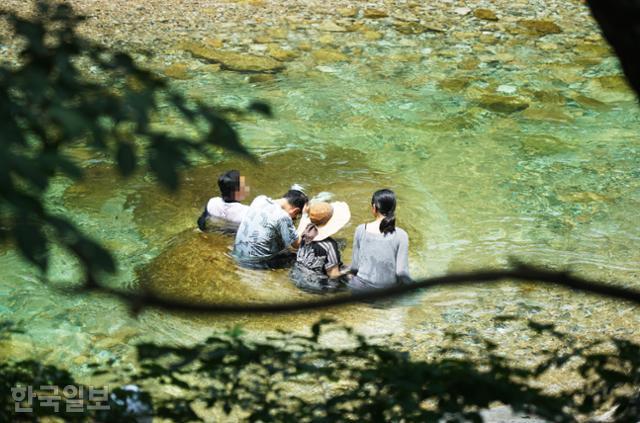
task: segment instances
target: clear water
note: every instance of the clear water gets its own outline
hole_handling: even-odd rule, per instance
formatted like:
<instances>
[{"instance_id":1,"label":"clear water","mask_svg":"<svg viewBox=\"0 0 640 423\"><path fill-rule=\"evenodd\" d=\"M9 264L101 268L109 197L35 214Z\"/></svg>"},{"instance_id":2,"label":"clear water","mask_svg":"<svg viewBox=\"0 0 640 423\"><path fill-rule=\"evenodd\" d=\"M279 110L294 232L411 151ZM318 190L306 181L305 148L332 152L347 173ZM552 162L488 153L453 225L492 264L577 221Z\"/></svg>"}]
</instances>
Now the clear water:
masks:
<instances>
[{"instance_id":1,"label":"clear water","mask_svg":"<svg viewBox=\"0 0 640 423\"><path fill-rule=\"evenodd\" d=\"M248 84L246 74L195 72L193 79L175 82L175 88L190 96L225 105L245 105L254 98L267 100L276 112L275 120L253 117L237 123L243 141L262 161L258 167L224 154L217 163L202 163L185 173L180 193L166 193L144 172L120 181L105 160L80 149L72 153L86 165L85 181L74 184L60 178L50 191L50 207L78 222L116 254L120 272L108 282L126 288L141 286L169 295L201 301L257 301L311 298L295 289L284 271L257 272L238 268L229 257L232 239L222 234L201 234L194 231L195 221L208 197L216 195L216 176L227 168L241 168L254 194L280 195L295 181L313 192L328 191L351 205L353 221L338 235L348 242L343 261L350 262L350 244L356 224L370 219L368 203L374 189L392 187L399 195L398 223L410 234L410 267L414 277L439 275L447 272L506 266L510 258L557 268L570 268L575 273L640 288L640 109L631 91L617 83L620 73L617 62L601 40L586 41L583 49L562 48L563 34L545 37L561 46L549 52L527 43L510 46L505 60L506 47L485 47L473 38L465 42L424 34L405 47L400 38L368 43L364 52L347 63L317 65L307 60L296 61L271 81ZM503 313L556 322L564 329L584 337L611 335L639 338L634 331L640 322L636 308L532 284L438 289L382 307L355 305L338 309L279 316L193 316L150 310L134 319L120 303L100 296L82 297L61 294L42 284L14 250L5 247L0 252L0 317L22 322L27 331L0 346L0 352L13 357L32 356L71 368L79 377L89 376L88 363L115 360L114 369L136 366L131 344L144 339L166 342L190 342L201 339L214 329L240 324L257 334L278 328L300 330L324 314L371 334L388 333L418 355L430 355L449 329L499 339L506 352L518 360L535 357L535 347L522 332L495 326L491 318ZM504 113L483 107L482 96L520 97L530 105L524 112ZM72 282L78 273L74 261L56 250L49 277L60 282ZM167 121L158 124L172 130L182 130L179 122Z\"/></svg>"}]
</instances>

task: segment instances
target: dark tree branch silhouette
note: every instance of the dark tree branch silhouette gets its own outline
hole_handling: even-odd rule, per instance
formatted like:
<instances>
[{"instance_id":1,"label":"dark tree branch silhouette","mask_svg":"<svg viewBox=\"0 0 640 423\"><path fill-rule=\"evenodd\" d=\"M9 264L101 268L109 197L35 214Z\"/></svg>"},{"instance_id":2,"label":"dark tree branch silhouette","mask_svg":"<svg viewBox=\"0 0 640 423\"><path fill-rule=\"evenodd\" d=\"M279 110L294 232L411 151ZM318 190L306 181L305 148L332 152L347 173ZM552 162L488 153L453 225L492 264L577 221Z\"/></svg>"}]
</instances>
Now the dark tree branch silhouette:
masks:
<instances>
[{"instance_id":1,"label":"dark tree branch silhouette","mask_svg":"<svg viewBox=\"0 0 640 423\"><path fill-rule=\"evenodd\" d=\"M607 283L574 276L567 272L551 271L523 264L519 264L512 269L500 270L482 270L465 273L453 273L438 277L420 279L411 283L378 290L350 295L338 295L318 300L260 304L196 303L160 297L148 291L138 292L125 291L105 286L93 279L88 279L83 288L84 291L108 294L130 305L135 314L147 307L151 307L174 311L188 311L202 313L227 313L231 314L258 313L281 313L323 308L365 301L377 300L397 297L421 290L437 287L448 286L456 287L473 284L484 284L507 280L521 282L537 282L547 285L556 286L640 305L640 291L622 287ZM78 292L78 288L64 288L56 287L64 292Z\"/></svg>"}]
</instances>

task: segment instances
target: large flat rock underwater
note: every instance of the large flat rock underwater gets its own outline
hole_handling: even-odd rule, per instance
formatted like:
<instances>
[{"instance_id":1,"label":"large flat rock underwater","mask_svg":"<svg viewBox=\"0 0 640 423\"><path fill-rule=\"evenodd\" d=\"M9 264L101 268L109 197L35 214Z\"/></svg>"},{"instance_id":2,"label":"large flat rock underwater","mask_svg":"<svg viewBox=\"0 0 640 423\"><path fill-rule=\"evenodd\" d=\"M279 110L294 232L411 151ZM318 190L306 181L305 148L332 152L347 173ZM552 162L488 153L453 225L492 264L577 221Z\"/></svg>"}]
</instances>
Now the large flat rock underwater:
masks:
<instances>
[{"instance_id":1,"label":"large flat rock underwater","mask_svg":"<svg viewBox=\"0 0 640 423\"><path fill-rule=\"evenodd\" d=\"M159 251L156 257L137 269L137 282L139 287L162 297L197 303L216 303L251 304L315 299L319 294L310 294L297 289L289 277L289 269L269 270L251 270L240 267L231 256L234 235L224 231L201 232L195 228L195 220L209 196L217 195L216 176L225 169L238 168L244 174L251 189L251 198L263 193L277 199L294 182L302 184L312 196L324 191L330 193L333 199L346 201L351 205L352 221L334 237L347 246L342 252L343 262L350 263L353 233L357 224L370 220L370 197L375 190L392 184L391 176L367 167L365 157L357 151L330 148L322 153L303 151L284 151L261 158L259 165L250 166L241 160L232 159L213 166L204 166L187 171L182 189L174 201L167 200L163 192L152 188L140 191L131 202L137 227ZM225 325L241 324L249 328L262 329L301 329L322 317L332 317L351 326L363 326L378 333L401 323L402 308L395 309L359 304L340 308L280 315L195 316L196 320ZM401 215L408 216L403 222L405 227L411 226L409 216L418 212L407 204ZM407 190L399 192L400 198L418 195ZM416 246L421 241L416 234Z\"/></svg>"}]
</instances>

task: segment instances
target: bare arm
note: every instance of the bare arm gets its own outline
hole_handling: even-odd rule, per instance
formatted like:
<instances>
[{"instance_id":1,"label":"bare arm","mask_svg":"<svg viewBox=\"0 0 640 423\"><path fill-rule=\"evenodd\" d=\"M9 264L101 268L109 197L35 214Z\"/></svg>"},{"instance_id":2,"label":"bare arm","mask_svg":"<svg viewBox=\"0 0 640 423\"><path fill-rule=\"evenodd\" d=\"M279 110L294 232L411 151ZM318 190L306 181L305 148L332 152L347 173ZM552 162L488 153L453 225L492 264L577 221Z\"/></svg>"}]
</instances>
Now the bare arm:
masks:
<instances>
[{"instance_id":1,"label":"bare arm","mask_svg":"<svg viewBox=\"0 0 640 423\"><path fill-rule=\"evenodd\" d=\"M337 265L327 269L326 270L327 276L331 279L336 279L342 276L344 274L340 271L340 267L341 266Z\"/></svg>"},{"instance_id":2,"label":"bare arm","mask_svg":"<svg viewBox=\"0 0 640 423\"><path fill-rule=\"evenodd\" d=\"M292 220L287 217L279 220L278 225L278 230L285 247L290 248L296 250L299 246L300 242L300 238L297 232Z\"/></svg>"}]
</instances>

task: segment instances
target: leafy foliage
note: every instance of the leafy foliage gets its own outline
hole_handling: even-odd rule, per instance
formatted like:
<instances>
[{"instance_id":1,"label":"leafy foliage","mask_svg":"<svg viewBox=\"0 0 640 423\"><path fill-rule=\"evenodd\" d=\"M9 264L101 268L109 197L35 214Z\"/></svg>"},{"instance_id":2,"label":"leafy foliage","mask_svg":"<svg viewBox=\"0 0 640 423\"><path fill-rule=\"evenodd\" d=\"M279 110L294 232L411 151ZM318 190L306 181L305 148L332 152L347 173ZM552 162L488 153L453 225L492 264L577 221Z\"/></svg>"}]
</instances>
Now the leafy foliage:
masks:
<instances>
[{"instance_id":1,"label":"leafy foliage","mask_svg":"<svg viewBox=\"0 0 640 423\"><path fill-rule=\"evenodd\" d=\"M640 374L640 345L620 340L598 340L583 345L571 335L557 331L552 325L528 322L532 337L550 337L557 340L556 348L541 352L538 364L526 366L505 359L494 342L482 339L480 351L466 349L468 335L454 334L435 359L416 360L397 346L374 342L346 328L324 320L314 325L309 336L285 332L260 341L251 341L239 330L214 334L203 342L192 346L159 345L151 343L137 345L142 370L129 380L139 386L155 387L159 384L171 386L172 397L159 392L152 398L148 392L127 390L126 386L112 389L111 410L93 415L75 413L75 418L103 421L132 421L137 416L126 406L134 401L146 413L176 421L203 421L215 416L254 422L279 421L302 422L337 421L448 421L452 422L483 421L480 411L500 402L517 411L558 422L568 422L609 409L610 418L620 422L635 422L640 414L640 398L637 391ZM31 361L0 364L0 378L3 382L0 403L3 422L31 415L14 413L9 389L17 384L76 384L67 372ZM583 377L580 387L552 395L535 386L541 377L557 368ZM34 410L34 415L51 415L51 411L41 407ZM345 347L337 348L331 346L337 335ZM107 369L99 368L95 371L100 374Z\"/></svg>"},{"instance_id":2,"label":"leafy foliage","mask_svg":"<svg viewBox=\"0 0 640 423\"><path fill-rule=\"evenodd\" d=\"M49 244L56 241L76 256L86 270L89 282L101 272L115 272L115 264L110 253L83 233L70 221L49 211L42 200L54 176L61 174L73 179L82 178L82 169L68 153L70 147L82 143L111 158L124 177L130 175L141 165L146 165L162 185L177 190L179 169L188 164L193 156L211 157L212 147L220 147L250 157L225 115L258 112L268 116L271 112L267 105L255 102L246 110L228 110L220 111L202 102L191 102L169 88L166 81L137 65L128 54L110 51L79 36L76 28L83 20L65 3L55 5L41 0L37 4L39 14L33 19L25 19L9 12L2 12L2 18L8 21L16 37L24 42L16 65L0 63L0 220L0 241L14 240L17 247L25 257L43 270L47 269ZM198 135L195 139L155 129L154 124L164 104L168 104Z\"/></svg>"},{"instance_id":3,"label":"leafy foliage","mask_svg":"<svg viewBox=\"0 0 640 423\"><path fill-rule=\"evenodd\" d=\"M605 353L594 351L603 341L582 345L572 336L556 331L553 326L530 322L530 329L541 336L550 336L559 340L557 349L544 352L538 365L525 367L510 362L498 353L496 344L488 340L480 340L485 347L479 356L455 343L442 349L436 360L415 360L397 347L372 342L346 328L323 321L313 326L311 336L284 333L261 342L248 341L237 333L216 335L193 347L172 347L143 344L138 346L139 357L143 364L143 372L136 377L138 381L149 379L183 389L181 400L192 403L200 401L247 421L470 421L483 421L479 412L497 402L510 405L514 410L543 417L551 421L574 421L577 415L590 415L604 407L615 410L616 421L635 421L639 413L637 386L640 364L639 345L614 339L611 350ZM534 385L536 380L551 370L570 366L577 360L581 361L578 371L584 378L584 387L557 395L550 395ZM336 330L349 347L334 349L327 337L336 336ZM171 407L172 399L158 400L164 408ZM458 341L465 336L453 335Z\"/></svg>"}]
</instances>

